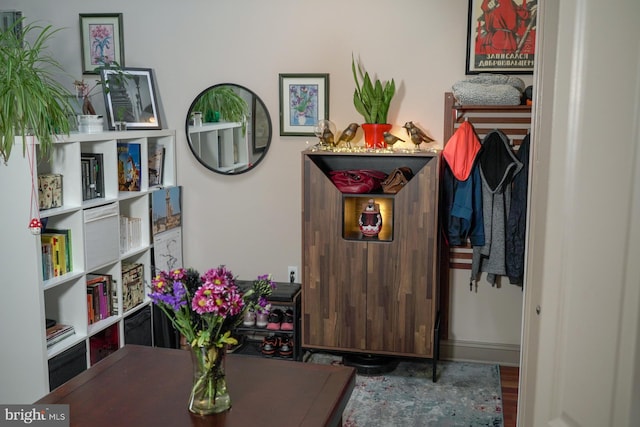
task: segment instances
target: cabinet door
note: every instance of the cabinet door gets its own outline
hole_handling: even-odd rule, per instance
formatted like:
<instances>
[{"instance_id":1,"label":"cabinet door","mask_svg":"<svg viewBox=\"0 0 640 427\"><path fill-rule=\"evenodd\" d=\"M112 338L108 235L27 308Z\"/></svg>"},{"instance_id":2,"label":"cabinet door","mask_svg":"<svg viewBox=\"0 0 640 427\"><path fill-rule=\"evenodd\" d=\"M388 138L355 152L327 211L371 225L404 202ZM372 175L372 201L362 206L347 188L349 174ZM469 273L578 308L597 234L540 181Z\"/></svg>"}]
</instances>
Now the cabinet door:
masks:
<instances>
[{"instance_id":1,"label":"cabinet door","mask_svg":"<svg viewBox=\"0 0 640 427\"><path fill-rule=\"evenodd\" d=\"M367 349L372 352L386 352L431 357L433 352L433 330L437 312L437 272L436 265L437 235L438 165L437 156L426 160L426 164L402 190L396 194L394 204L394 238L392 242L372 242L368 244L367 261L367 292L366 297L367 327Z\"/></svg>"},{"instance_id":2,"label":"cabinet door","mask_svg":"<svg viewBox=\"0 0 640 427\"><path fill-rule=\"evenodd\" d=\"M303 264L305 268L303 288L303 345L309 347L343 349L366 349L366 242L349 241L342 238L342 195L321 170L309 158L304 159L304 190L306 195L303 208Z\"/></svg>"}]
</instances>

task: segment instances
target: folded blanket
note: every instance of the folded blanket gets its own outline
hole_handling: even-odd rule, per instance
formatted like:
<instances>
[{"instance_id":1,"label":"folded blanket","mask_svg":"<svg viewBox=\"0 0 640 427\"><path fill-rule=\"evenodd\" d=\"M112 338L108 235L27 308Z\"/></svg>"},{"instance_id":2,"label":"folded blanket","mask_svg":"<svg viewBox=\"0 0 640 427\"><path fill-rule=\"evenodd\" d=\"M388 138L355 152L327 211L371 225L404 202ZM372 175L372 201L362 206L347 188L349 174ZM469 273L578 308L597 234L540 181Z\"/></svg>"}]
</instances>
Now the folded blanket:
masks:
<instances>
[{"instance_id":1,"label":"folded blanket","mask_svg":"<svg viewBox=\"0 0 640 427\"><path fill-rule=\"evenodd\" d=\"M453 95L458 102L464 105L520 105L522 94L525 88L525 84L523 80L513 76L494 74L482 74L468 79L456 82L452 87Z\"/></svg>"}]
</instances>

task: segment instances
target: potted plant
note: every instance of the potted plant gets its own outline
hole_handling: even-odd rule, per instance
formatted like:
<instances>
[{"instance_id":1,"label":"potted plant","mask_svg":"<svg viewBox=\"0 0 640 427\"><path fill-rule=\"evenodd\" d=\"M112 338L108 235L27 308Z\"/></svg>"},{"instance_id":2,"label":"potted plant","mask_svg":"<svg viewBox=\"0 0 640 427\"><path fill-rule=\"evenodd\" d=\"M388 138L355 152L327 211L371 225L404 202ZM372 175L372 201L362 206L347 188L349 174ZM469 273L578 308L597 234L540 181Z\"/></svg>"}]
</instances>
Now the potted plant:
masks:
<instances>
[{"instance_id":1,"label":"potted plant","mask_svg":"<svg viewBox=\"0 0 640 427\"><path fill-rule=\"evenodd\" d=\"M16 136L22 136L24 154L26 147L26 136L33 135L39 142L39 153L42 158L47 157L55 140L54 134L69 134L71 126L70 119L74 114L70 101L71 93L53 78L53 70L63 71L61 65L51 56L45 52L47 43L58 30L49 25L43 27L34 24L24 25L22 30L23 18L12 27L0 32L0 113L0 158L6 163L9 159Z\"/></svg>"},{"instance_id":2,"label":"potted plant","mask_svg":"<svg viewBox=\"0 0 640 427\"><path fill-rule=\"evenodd\" d=\"M387 123L387 117L390 104L395 94L395 83L393 79L384 83L384 86L378 78L374 83L368 73L363 71L361 65L357 63L352 55L352 70L354 79L356 86L353 99L355 108L363 117L365 122L362 126L365 136L365 140L367 147L374 148L379 148L387 146L384 140L383 133L391 130L392 125Z\"/></svg>"},{"instance_id":3,"label":"potted plant","mask_svg":"<svg viewBox=\"0 0 640 427\"><path fill-rule=\"evenodd\" d=\"M242 123L244 131L249 110L247 102L230 86L223 85L219 85L211 88L201 94L193 106L192 110L196 112L201 112L205 122L215 122L221 120Z\"/></svg>"},{"instance_id":4,"label":"potted plant","mask_svg":"<svg viewBox=\"0 0 640 427\"><path fill-rule=\"evenodd\" d=\"M76 89L76 95L78 98L82 98L82 114L92 116L96 116L96 111L91 101L91 97L96 89L100 87L105 95L109 93L111 89L108 83L103 82L102 79L96 79L96 83L90 89L88 84L83 79L74 81L73 83ZM116 60L108 63L103 62L101 65L94 70L96 73L101 74L103 70L112 70L115 72L109 76L109 81L116 85L121 86L125 84L127 80L133 77L125 71ZM121 114L122 117L118 118L118 112L116 112L116 119L122 121L124 118L126 111Z\"/></svg>"}]
</instances>

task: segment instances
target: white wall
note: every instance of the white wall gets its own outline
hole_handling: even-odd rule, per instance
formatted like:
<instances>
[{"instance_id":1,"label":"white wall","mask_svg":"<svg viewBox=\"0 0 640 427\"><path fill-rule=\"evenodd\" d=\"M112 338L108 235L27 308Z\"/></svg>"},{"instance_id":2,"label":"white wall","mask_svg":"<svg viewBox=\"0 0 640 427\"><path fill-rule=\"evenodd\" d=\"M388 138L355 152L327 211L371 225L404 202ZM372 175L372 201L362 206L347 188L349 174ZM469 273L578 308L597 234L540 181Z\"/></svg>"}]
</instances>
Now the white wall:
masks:
<instances>
[{"instance_id":1,"label":"white wall","mask_svg":"<svg viewBox=\"0 0 640 427\"><path fill-rule=\"evenodd\" d=\"M321 2L272 0L206 1L132 0L67 0L63 3L44 0L3 0L1 8L22 10L28 21L39 20L66 29L59 33L52 48L59 60L70 74L68 84L81 76L81 61L78 13L124 13L125 65L153 68L167 127L177 129L178 182L184 186L184 264L201 270L223 263L245 280L270 271L278 281L286 280L287 266L301 264L301 150L316 142L314 137L279 137L278 73L330 73L330 117L340 129L351 122L363 121L352 105L353 83L351 71L351 54L359 55L365 68L383 79L395 78L399 90L390 110L390 121L396 124L393 131L401 136L400 126L410 120L416 122L442 145L443 125L443 93L456 81L465 78L466 33L468 0L325 0ZM233 177L215 174L203 168L191 155L183 131L187 109L195 96L207 86L225 82L234 82L252 89L264 100L270 112L274 127L274 136L266 159L252 172ZM478 342L520 344L521 291L508 285L501 289L493 289L483 282L479 294L469 294L465 272L461 281L456 280L452 294L451 338ZM531 84L531 76L524 76L525 83Z\"/></svg>"}]
</instances>

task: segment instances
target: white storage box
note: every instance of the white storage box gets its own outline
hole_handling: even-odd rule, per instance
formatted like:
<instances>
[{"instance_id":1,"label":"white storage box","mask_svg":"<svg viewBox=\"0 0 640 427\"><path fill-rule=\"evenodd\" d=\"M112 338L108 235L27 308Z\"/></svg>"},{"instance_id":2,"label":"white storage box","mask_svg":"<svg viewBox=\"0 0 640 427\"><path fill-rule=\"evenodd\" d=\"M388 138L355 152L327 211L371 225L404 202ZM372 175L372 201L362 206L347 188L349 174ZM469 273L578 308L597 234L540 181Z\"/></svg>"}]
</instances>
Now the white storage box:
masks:
<instances>
[{"instance_id":1,"label":"white storage box","mask_svg":"<svg viewBox=\"0 0 640 427\"><path fill-rule=\"evenodd\" d=\"M98 133L103 132L103 116L87 115L78 115L78 131L81 133Z\"/></svg>"},{"instance_id":2,"label":"white storage box","mask_svg":"<svg viewBox=\"0 0 640 427\"><path fill-rule=\"evenodd\" d=\"M115 261L119 260L119 226L118 203L112 203L110 204L84 210L85 261L86 267L86 271L91 271L96 268Z\"/></svg>"}]
</instances>

